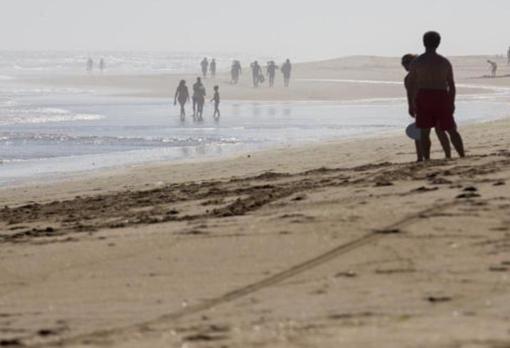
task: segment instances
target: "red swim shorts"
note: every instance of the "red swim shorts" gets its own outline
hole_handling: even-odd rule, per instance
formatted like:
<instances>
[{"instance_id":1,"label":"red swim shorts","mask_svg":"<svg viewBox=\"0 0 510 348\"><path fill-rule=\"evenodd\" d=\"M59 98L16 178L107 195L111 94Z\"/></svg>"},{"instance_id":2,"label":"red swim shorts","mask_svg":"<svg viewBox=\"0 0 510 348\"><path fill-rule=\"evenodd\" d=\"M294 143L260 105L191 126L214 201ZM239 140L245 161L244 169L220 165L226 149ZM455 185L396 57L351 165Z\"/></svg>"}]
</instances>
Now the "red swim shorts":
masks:
<instances>
[{"instance_id":1,"label":"red swim shorts","mask_svg":"<svg viewBox=\"0 0 510 348\"><path fill-rule=\"evenodd\" d=\"M454 118L454 109L448 91L437 90L422 89L418 91L416 99L416 122L417 128L424 129L434 128L445 131L448 130L456 129L456 124Z\"/></svg>"}]
</instances>

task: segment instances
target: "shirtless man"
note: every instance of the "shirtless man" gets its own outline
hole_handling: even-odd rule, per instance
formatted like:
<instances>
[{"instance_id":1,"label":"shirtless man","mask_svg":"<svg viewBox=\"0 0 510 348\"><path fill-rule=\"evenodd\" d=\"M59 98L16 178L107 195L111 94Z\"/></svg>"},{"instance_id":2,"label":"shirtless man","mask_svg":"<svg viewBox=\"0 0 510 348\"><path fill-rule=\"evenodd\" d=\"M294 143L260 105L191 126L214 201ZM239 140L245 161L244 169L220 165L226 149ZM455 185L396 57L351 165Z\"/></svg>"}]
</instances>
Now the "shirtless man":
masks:
<instances>
[{"instance_id":1,"label":"shirtless man","mask_svg":"<svg viewBox=\"0 0 510 348\"><path fill-rule=\"evenodd\" d=\"M409 103L409 114L416 119L416 125L421 131L421 137L423 156L425 160L430 160L430 150L431 146L430 133L432 127L447 132L453 145L461 158L465 156L463 142L456 125L454 118L456 90L452 65L447 59L436 52L442 40L438 32L426 32L422 40L427 51L414 60L410 68L410 72L408 77L409 89L408 99Z\"/></svg>"}]
</instances>

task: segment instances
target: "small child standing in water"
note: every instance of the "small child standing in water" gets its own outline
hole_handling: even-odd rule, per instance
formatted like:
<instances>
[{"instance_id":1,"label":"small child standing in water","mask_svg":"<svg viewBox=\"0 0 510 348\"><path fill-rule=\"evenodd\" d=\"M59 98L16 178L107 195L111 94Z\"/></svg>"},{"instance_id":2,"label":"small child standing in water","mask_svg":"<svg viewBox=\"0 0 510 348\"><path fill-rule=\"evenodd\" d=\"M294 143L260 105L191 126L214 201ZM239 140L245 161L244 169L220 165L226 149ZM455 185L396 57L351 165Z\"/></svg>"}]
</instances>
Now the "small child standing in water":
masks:
<instances>
[{"instance_id":1,"label":"small child standing in water","mask_svg":"<svg viewBox=\"0 0 510 348\"><path fill-rule=\"evenodd\" d=\"M220 111L219 109L220 101L219 86L215 86L214 89L214 95L211 101L212 102L214 101L215 110L214 111L213 117L217 119L220 117Z\"/></svg>"}]
</instances>

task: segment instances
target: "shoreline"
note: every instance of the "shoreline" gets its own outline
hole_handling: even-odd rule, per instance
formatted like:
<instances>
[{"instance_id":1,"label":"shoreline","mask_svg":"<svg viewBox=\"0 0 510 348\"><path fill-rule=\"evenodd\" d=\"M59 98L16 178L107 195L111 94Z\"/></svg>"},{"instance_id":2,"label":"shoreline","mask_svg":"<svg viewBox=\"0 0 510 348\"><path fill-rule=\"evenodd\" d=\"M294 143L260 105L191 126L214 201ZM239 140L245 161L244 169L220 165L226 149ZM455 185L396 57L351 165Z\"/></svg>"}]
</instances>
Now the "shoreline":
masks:
<instances>
[{"instance_id":1,"label":"shoreline","mask_svg":"<svg viewBox=\"0 0 510 348\"><path fill-rule=\"evenodd\" d=\"M70 188L76 185L83 193L96 194L101 191L96 186L103 184L105 180L113 180L121 191L127 186L117 184L127 180L131 182L129 187L139 189L149 186L157 186L168 183L164 173L169 172L182 172L182 176L178 176L173 183L180 183L197 180L228 179L228 175L218 177L218 173L227 172L235 166L249 165L246 169L237 170L236 174L240 176L262 174L266 172L279 171L278 167L288 169L288 164L274 164L272 159L293 157L297 154L326 153L328 159L326 163L311 163L307 165L300 165L291 171L303 171L325 166L331 166L331 153L334 149L346 146L352 148L365 143L368 139L376 143L389 144L405 149L401 152L402 156L397 163L412 163L415 155L412 141L405 136L404 131L391 130L382 133L356 136L340 139L332 139L306 144L290 144L231 154L226 156L202 159L195 158L173 161L152 161L74 172L59 174L57 178L28 179L24 182L9 184L5 187L0 187L0 206L6 204L13 204L1 196L10 197L16 192L27 192L32 189L51 190L61 191L58 186ZM461 131L467 131L471 133L477 133L486 126L501 124L505 125L510 123L510 115L494 120L477 121L464 126ZM442 158L442 153L434 139L432 153L436 160ZM147 171L158 173L154 178L147 176L145 180L141 179ZM200 177L207 172L206 168L212 166L216 171ZM28 201L34 201L38 193L30 193L31 199L24 198ZM396 154L382 156L376 161L383 161ZM353 161L354 165L363 165L362 157L358 160ZM141 183L133 185L133 178ZM256 158L256 164L247 164ZM468 142L467 154L471 153ZM348 155L349 163L352 162L351 155ZM95 186L91 191L86 186ZM225 171L220 168L229 168Z\"/></svg>"},{"instance_id":2,"label":"shoreline","mask_svg":"<svg viewBox=\"0 0 510 348\"><path fill-rule=\"evenodd\" d=\"M65 172L48 173L42 177L28 177L20 179L17 182L12 180L6 182L0 185L0 192L7 187L12 188L21 188L29 186L49 185L50 186L59 184L63 182L71 181L84 176L88 178L93 178L117 172L127 173L131 170L138 170L141 168L156 168L177 166L199 164L205 165L212 162L220 163L223 161L229 161L241 158L245 156L266 155L274 152L278 152L285 156L285 152L299 151L310 147L315 148L320 148L324 146L339 146L344 143L377 139L394 138L396 139L401 138L408 140L404 134L404 129L400 130L391 129L375 132L371 134L353 134L345 137L324 139L316 141L269 145L259 148L234 151L228 154L217 155L202 157L194 157L171 160L160 159L158 160L148 160L110 166L99 168ZM488 123L503 121L510 117L501 115L499 118L493 119L472 121L464 125L464 127L474 127ZM324 104L324 103L333 105L339 103L334 101L313 101L310 103ZM311 102L301 101L284 101L283 103L287 103L291 104L296 103L308 104ZM271 104L271 101L260 101L261 104ZM392 100L390 99L382 99L375 102L382 102ZM10 162L0 163L0 168ZM49 159L41 158L40 161L44 161ZM281 101L274 101L274 103L282 103ZM66 157L62 157L61 160L65 161ZM346 104L352 101L345 101ZM364 101L362 98L359 103Z\"/></svg>"}]
</instances>

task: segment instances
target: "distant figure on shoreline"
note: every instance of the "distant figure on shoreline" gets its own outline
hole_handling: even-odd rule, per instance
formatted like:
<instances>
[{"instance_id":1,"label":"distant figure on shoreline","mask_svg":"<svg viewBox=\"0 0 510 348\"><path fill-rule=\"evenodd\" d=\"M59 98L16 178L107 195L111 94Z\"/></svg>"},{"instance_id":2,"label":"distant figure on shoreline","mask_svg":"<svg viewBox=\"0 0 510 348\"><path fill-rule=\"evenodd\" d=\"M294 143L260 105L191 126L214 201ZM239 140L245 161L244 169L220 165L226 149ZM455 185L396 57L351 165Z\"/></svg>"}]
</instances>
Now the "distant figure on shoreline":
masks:
<instances>
[{"instance_id":1,"label":"distant figure on shoreline","mask_svg":"<svg viewBox=\"0 0 510 348\"><path fill-rule=\"evenodd\" d=\"M212 59L212 60L209 66L209 69L211 77L214 78L216 77L216 63L215 59Z\"/></svg>"},{"instance_id":2,"label":"distant figure on shoreline","mask_svg":"<svg viewBox=\"0 0 510 348\"><path fill-rule=\"evenodd\" d=\"M203 78L206 78L207 76L209 65L208 59L205 57L201 62L201 67Z\"/></svg>"},{"instance_id":3,"label":"distant figure on shoreline","mask_svg":"<svg viewBox=\"0 0 510 348\"><path fill-rule=\"evenodd\" d=\"M430 31L424 34L423 41L426 52L418 57L411 63L408 77L409 95L409 114L416 119L416 126L420 129L423 157L425 161L430 160L430 152L431 146L430 133L432 127L448 133L452 143L461 158L465 156L462 137L457 130L457 126L454 119L456 90L452 65L447 59L436 52L441 42L441 37L439 33ZM450 141L443 144L447 158L451 158Z\"/></svg>"},{"instance_id":4,"label":"distant figure on shoreline","mask_svg":"<svg viewBox=\"0 0 510 348\"><path fill-rule=\"evenodd\" d=\"M242 69L241 64L238 60L234 60L231 67L231 83L234 84L238 84L240 75L242 73Z\"/></svg>"},{"instance_id":5,"label":"distant figure on shoreline","mask_svg":"<svg viewBox=\"0 0 510 348\"><path fill-rule=\"evenodd\" d=\"M273 87L276 73L276 71L278 68L275 63L274 61L269 61L266 69L268 78L269 87Z\"/></svg>"},{"instance_id":6,"label":"distant figure on shoreline","mask_svg":"<svg viewBox=\"0 0 510 348\"><path fill-rule=\"evenodd\" d=\"M211 101L212 102L214 102L214 112L213 116L215 119L219 119L220 117L220 111L219 109L220 101L219 86L215 85L217 86L214 86L214 95Z\"/></svg>"},{"instance_id":7,"label":"distant figure on shoreline","mask_svg":"<svg viewBox=\"0 0 510 348\"><path fill-rule=\"evenodd\" d=\"M404 84L407 93L408 101L412 100L411 92L411 88L409 80L409 73L411 65L418 56L414 54L407 54L402 57L401 63L404 68L408 73L404 80ZM446 132L436 128L436 134L438 138L445 153L446 158L451 158L451 150L449 144L449 140L447 136ZM415 140L415 145L417 157L417 162L423 162L424 159L423 154L423 150L421 140Z\"/></svg>"},{"instance_id":8,"label":"distant figure on shoreline","mask_svg":"<svg viewBox=\"0 0 510 348\"><path fill-rule=\"evenodd\" d=\"M105 63L104 58L101 58L99 64L99 68L101 73L103 73L105 68Z\"/></svg>"},{"instance_id":9,"label":"distant figure on shoreline","mask_svg":"<svg viewBox=\"0 0 510 348\"><path fill-rule=\"evenodd\" d=\"M510 48L509 46L507 53L507 60L508 58L507 63L509 66L510 64Z\"/></svg>"},{"instance_id":10,"label":"distant figure on shoreline","mask_svg":"<svg viewBox=\"0 0 510 348\"><path fill-rule=\"evenodd\" d=\"M87 72L89 72L89 73L93 71L93 67L94 63L92 59L92 58L89 57L87 61L86 68Z\"/></svg>"},{"instance_id":11,"label":"distant figure on shoreline","mask_svg":"<svg viewBox=\"0 0 510 348\"><path fill-rule=\"evenodd\" d=\"M183 120L186 115L185 110L185 106L186 102L190 100L190 96L188 88L186 85L186 81L185 80L181 80L178 87L177 88L174 98L174 105L176 105L178 100L180 107L180 116Z\"/></svg>"},{"instance_id":12,"label":"distant figure on shoreline","mask_svg":"<svg viewBox=\"0 0 510 348\"><path fill-rule=\"evenodd\" d=\"M258 89L259 83L263 82L262 68L261 67L258 62L259 61L255 61L251 64L252 76L253 82L253 86Z\"/></svg>"},{"instance_id":13,"label":"distant figure on shoreline","mask_svg":"<svg viewBox=\"0 0 510 348\"><path fill-rule=\"evenodd\" d=\"M491 73L491 77L496 77L497 73L498 66L496 62L489 60L487 60L487 62L490 66Z\"/></svg>"},{"instance_id":14,"label":"distant figure on shoreline","mask_svg":"<svg viewBox=\"0 0 510 348\"><path fill-rule=\"evenodd\" d=\"M281 70L283 74L284 78L284 86L289 88L291 75L292 69L292 65L289 59L287 59L285 63L282 65Z\"/></svg>"}]
</instances>

